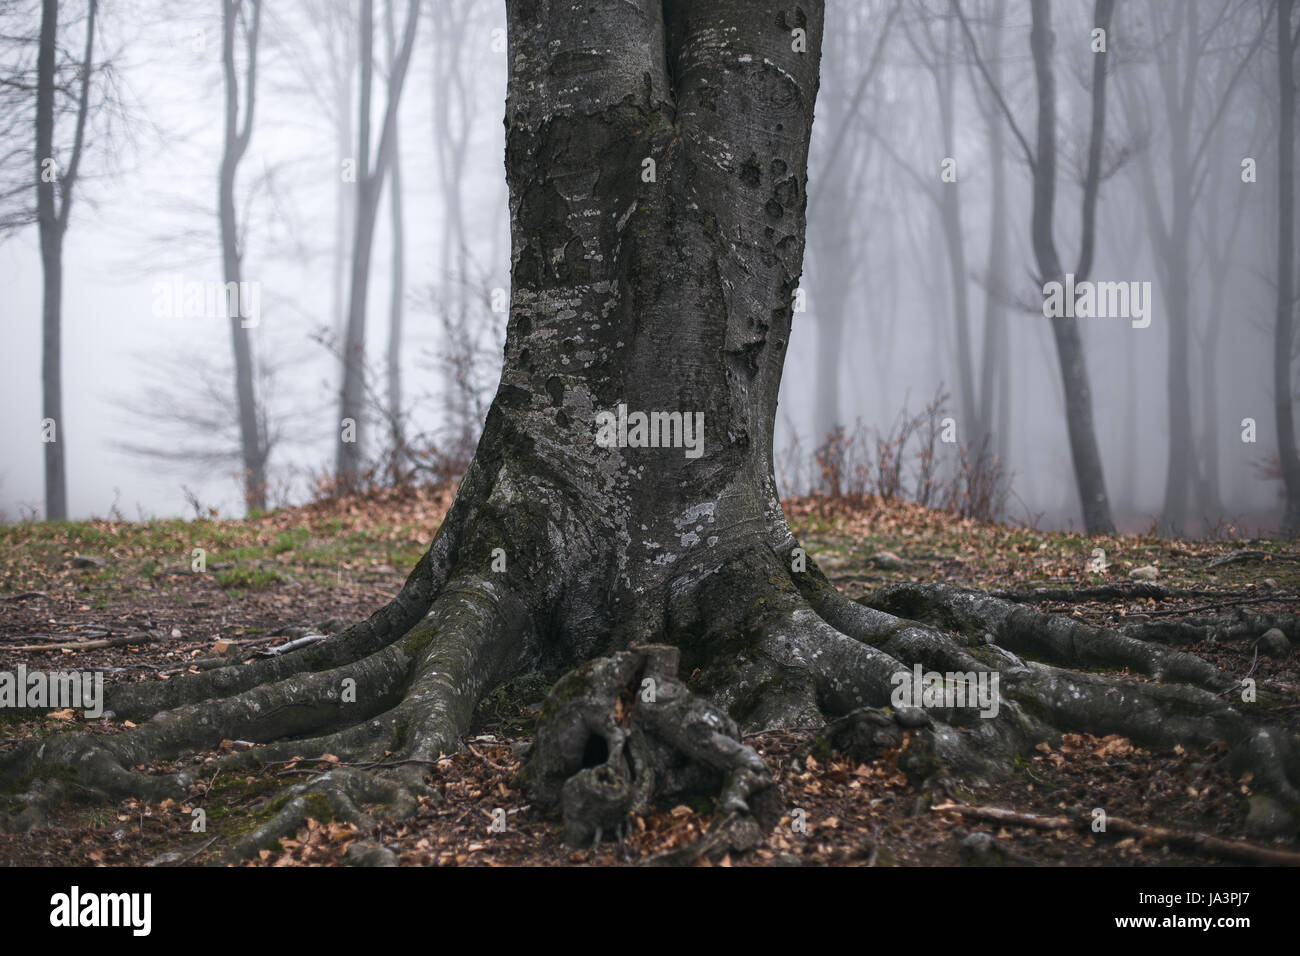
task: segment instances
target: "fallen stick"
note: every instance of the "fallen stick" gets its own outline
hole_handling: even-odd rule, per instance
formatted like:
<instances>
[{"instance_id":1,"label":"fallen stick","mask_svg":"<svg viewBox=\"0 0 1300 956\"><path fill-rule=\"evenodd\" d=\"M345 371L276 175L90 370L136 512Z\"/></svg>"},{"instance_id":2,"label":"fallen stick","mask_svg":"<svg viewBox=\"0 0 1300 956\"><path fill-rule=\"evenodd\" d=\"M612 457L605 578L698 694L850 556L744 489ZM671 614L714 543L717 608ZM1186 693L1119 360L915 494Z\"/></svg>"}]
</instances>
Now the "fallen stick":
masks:
<instances>
[{"instance_id":1,"label":"fallen stick","mask_svg":"<svg viewBox=\"0 0 1300 956\"><path fill-rule=\"evenodd\" d=\"M0 600L7 602L14 602L37 597L49 600L48 593L41 591L28 591L17 594L0 598Z\"/></svg>"},{"instance_id":2,"label":"fallen stick","mask_svg":"<svg viewBox=\"0 0 1300 956\"><path fill-rule=\"evenodd\" d=\"M326 639L328 635L320 634L311 634L290 641L285 644L263 649L257 652L262 656L276 656L293 651L306 646L317 643Z\"/></svg>"},{"instance_id":3,"label":"fallen stick","mask_svg":"<svg viewBox=\"0 0 1300 956\"><path fill-rule=\"evenodd\" d=\"M1106 816L1106 831L1152 839L1178 847L1211 855L1257 863L1279 865L1300 866L1300 854L1292 851L1263 847L1241 841L1229 840L1205 834L1139 824L1119 817ZM1070 829L1091 831L1092 820L1091 816L1047 816L987 806L969 806L952 803L945 803L931 807L934 812L954 812L964 816L996 822L1049 830Z\"/></svg>"},{"instance_id":4,"label":"fallen stick","mask_svg":"<svg viewBox=\"0 0 1300 956\"><path fill-rule=\"evenodd\" d=\"M113 638L99 639L81 642L75 640L33 645L22 645L5 649L17 651L46 651L67 649L72 650L82 650L95 649L139 643L147 643L154 640L154 636L147 632L141 632Z\"/></svg>"},{"instance_id":5,"label":"fallen stick","mask_svg":"<svg viewBox=\"0 0 1300 956\"><path fill-rule=\"evenodd\" d=\"M1144 612L1145 616L1150 618L1167 616L1191 614L1237 606L1241 606L1268 603L1296 603L1300 598L1292 596L1271 596L1228 600L1184 609L1168 609Z\"/></svg>"},{"instance_id":6,"label":"fallen stick","mask_svg":"<svg viewBox=\"0 0 1300 956\"><path fill-rule=\"evenodd\" d=\"M1205 567L1209 569L1235 563L1272 558L1283 560L1295 560L1300 559L1300 554L1285 552L1272 552L1256 549L1244 549L1230 552L1213 559L1206 563Z\"/></svg>"}]
</instances>

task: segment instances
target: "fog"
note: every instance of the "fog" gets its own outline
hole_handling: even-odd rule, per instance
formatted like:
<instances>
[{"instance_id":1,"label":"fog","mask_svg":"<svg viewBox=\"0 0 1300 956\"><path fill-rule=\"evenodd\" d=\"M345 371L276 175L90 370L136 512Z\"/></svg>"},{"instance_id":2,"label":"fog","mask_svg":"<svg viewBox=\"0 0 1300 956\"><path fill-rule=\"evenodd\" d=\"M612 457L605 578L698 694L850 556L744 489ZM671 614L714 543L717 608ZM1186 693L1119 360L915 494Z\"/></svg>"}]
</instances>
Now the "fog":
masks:
<instances>
[{"instance_id":1,"label":"fog","mask_svg":"<svg viewBox=\"0 0 1300 956\"><path fill-rule=\"evenodd\" d=\"M1011 0L829 2L809 175L807 249L777 421L778 475L786 492L879 490L879 442L944 390L948 401L934 416L940 485L979 456L996 487L973 513L1046 528L1084 528L1053 321L1045 316L1043 236L1034 237L1035 171L1045 167L1029 3ZM1071 284L1085 253L1087 173L1096 172L1095 241L1085 281L1098 283L1098 312L1122 302L1121 315L1068 315L1082 342L1092 421L1109 506L1119 530L1207 534L1276 532L1283 517L1276 392L1280 105L1276 15L1262 0L1120 2L1100 39L1094 3L1052 2L1055 177L1050 236ZM226 282L218 205L226 104L221 6L109 1L98 4L95 66L84 141L63 248L61 443L66 457L68 517L239 516L246 508L230 322L217 309L185 307L188 292ZM347 179L357 160L359 2L283 0L261 11L253 116L234 189L246 317L266 459L267 505L303 502L335 473L343 349L360 185ZM504 175L505 15L501 0L427 0L421 6L395 124L403 240L399 366L401 436L453 471L494 391L504 333L510 246ZM16 81L3 94L5 240L0 245L0 299L7 372L0 380L0 510L7 521L46 517L42 385L42 255L36 224L19 221L34 202L34 94ZM389 358L395 257L391 166L378 202L365 301L365 463L376 468L393 429ZM53 137L60 171L71 157L86 5L68 3L59 43L60 96ZM375 162L408 5L375 4L370 162ZM3 2L3 76L34 84L40 4ZM900 493L914 498L928 421L904 450ZM1098 58L1105 68L1104 140L1089 163ZM246 109L248 0L234 42L240 110ZM839 425L844 442L816 454Z\"/></svg>"}]
</instances>

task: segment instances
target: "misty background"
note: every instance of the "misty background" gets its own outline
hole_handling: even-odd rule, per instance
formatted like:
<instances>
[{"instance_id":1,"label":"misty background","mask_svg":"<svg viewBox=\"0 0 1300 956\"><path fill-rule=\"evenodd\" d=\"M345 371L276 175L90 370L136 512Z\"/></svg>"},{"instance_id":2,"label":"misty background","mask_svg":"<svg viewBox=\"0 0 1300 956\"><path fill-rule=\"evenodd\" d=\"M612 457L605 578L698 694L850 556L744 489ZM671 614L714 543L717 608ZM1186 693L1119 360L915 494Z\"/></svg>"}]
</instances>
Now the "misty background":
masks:
<instances>
[{"instance_id":1,"label":"misty background","mask_svg":"<svg viewBox=\"0 0 1300 956\"><path fill-rule=\"evenodd\" d=\"M38 224L36 113L43 8L58 7L52 146L60 176L70 170L82 98L86 120L61 253L62 445L69 517L240 516L250 502L272 507L366 484L454 479L469 457L499 374L509 289L509 217L504 177L505 16L502 0L210 0L204 3L0 1L0 306L6 374L0 377L0 510L7 521L47 517L42 369L43 259ZM1083 528L1057 346L1043 308L1042 239L1031 234L1041 82L1030 48L1030 4L1021 0L829 0L810 167L806 264L783 381L776 442L783 493L890 491L972 514L1047 528ZM1152 284L1150 325L1139 329L1126 317L1078 318L1097 446L1115 526L1197 534L1276 531L1284 513L1276 395L1280 111L1278 11L1270 0L1117 1L1098 52L1097 3L1052 2L1056 183L1051 231L1066 273L1081 259L1089 170L1097 187L1091 280ZM233 248L240 281L257 284L256 325L187 312L163 293L177 283L221 284L231 278ZM1104 141L1090 163L1098 56L1106 70ZM359 412L355 461L339 438L347 409ZM250 453L264 467L259 500L249 495ZM223 230L221 170L234 168ZM96 11L89 73L84 50L90 9ZM1288 370L1297 359L1293 332L1284 345ZM366 19L372 23L370 67L364 57ZM67 203L66 175L49 190ZM241 347L250 373L237 384Z\"/></svg>"}]
</instances>

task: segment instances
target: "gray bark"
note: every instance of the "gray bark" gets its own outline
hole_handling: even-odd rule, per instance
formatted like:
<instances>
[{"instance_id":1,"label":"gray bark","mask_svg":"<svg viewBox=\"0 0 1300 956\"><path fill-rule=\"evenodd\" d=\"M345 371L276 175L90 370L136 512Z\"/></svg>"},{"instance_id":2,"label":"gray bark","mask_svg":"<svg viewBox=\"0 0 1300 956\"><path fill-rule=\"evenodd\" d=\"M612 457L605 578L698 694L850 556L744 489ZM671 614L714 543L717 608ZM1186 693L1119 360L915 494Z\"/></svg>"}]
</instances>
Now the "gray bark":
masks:
<instances>
[{"instance_id":1,"label":"gray bark","mask_svg":"<svg viewBox=\"0 0 1300 956\"><path fill-rule=\"evenodd\" d=\"M1278 162L1279 189L1277 298L1274 349L1274 396L1280 465L1285 493L1285 510L1282 523L1282 532L1291 538L1300 534L1300 456L1297 452L1291 370L1291 359L1294 340L1294 283L1295 117L1294 38L1291 25L1293 0L1277 0L1278 76L1280 95Z\"/></svg>"},{"instance_id":2,"label":"gray bark","mask_svg":"<svg viewBox=\"0 0 1300 956\"><path fill-rule=\"evenodd\" d=\"M1114 533L1114 529L1093 418L1091 393L1083 346L1076 319L1058 317L1050 319L1063 385L1069 440L1085 528L1088 534ZM1043 0L1034 0L1031 46L1038 92L1037 144L1034 156L1032 236L1042 281L1063 281L1064 273L1053 235L1057 148L1055 79L1051 59L1052 37L1049 4ZM1104 137L1105 113L1105 70L1100 58L1094 69L1089 167L1083 203L1084 226L1080 265L1075 271L1076 281L1086 276L1091 264L1095 208L1099 179L1100 150ZM1097 0L1094 24L1108 29L1113 0Z\"/></svg>"},{"instance_id":3,"label":"gray bark","mask_svg":"<svg viewBox=\"0 0 1300 956\"><path fill-rule=\"evenodd\" d=\"M55 0L43 0L37 61L35 179L37 198L37 217L43 276L42 335L42 415L55 423L55 441L44 442L46 520L67 520L66 450L67 432L62 410L61 347L63 248L84 141L84 133L89 107L89 92L98 0L90 0L79 83L74 139L67 169L55 169L56 178L49 178L45 161L54 159L54 137L59 3Z\"/></svg>"},{"instance_id":4,"label":"gray bark","mask_svg":"<svg viewBox=\"0 0 1300 956\"><path fill-rule=\"evenodd\" d=\"M366 308L373 241L379 203L396 136L397 113L416 33L420 5L419 0L411 0L402 37L401 47L388 79L387 103L373 167L371 163L371 96L374 67L373 32L373 0L364 0L361 15L361 83L358 132L356 224L354 229L347 328L343 344L343 378L340 400L340 429L336 453L336 481L342 489L355 488L360 480L364 429ZM345 419L355 423L355 441L347 441L341 425Z\"/></svg>"},{"instance_id":5,"label":"gray bark","mask_svg":"<svg viewBox=\"0 0 1300 956\"><path fill-rule=\"evenodd\" d=\"M403 424L401 364L405 283L405 238L402 207L403 198L399 136L395 127L392 144L390 189L391 261L391 283L387 353L387 411L394 478L398 478L403 464L405 443ZM396 66L396 48L393 11L395 0L387 0L385 11L385 20L388 64L391 72Z\"/></svg>"},{"instance_id":6,"label":"gray bark","mask_svg":"<svg viewBox=\"0 0 1300 956\"><path fill-rule=\"evenodd\" d=\"M240 123L240 80L235 59L236 37L244 0L221 0L223 37L222 58L225 99L224 118L224 147L220 165L218 202L223 271L227 289L240 289L243 278L239 228L235 204L235 185L238 167L250 143L256 98L257 63L261 10L261 0L251 0L251 21L245 24L246 62L245 66L243 116ZM241 445L245 504L249 510L264 510L266 506L266 459L268 451L255 391L251 335L233 302L229 319L235 371L235 394Z\"/></svg>"}]
</instances>

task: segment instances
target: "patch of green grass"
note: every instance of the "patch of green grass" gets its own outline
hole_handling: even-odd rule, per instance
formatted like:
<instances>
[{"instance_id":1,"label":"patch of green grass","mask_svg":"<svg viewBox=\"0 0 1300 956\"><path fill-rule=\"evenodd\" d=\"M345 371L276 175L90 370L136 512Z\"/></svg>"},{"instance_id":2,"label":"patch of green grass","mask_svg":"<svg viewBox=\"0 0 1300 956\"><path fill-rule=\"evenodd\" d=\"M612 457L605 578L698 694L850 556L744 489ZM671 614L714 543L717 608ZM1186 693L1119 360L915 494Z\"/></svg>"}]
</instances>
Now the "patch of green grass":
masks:
<instances>
[{"instance_id":1,"label":"patch of green grass","mask_svg":"<svg viewBox=\"0 0 1300 956\"><path fill-rule=\"evenodd\" d=\"M265 588L280 581L281 577L275 570L254 566L238 566L218 571L215 575L215 579L218 585L224 589L257 590Z\"/></svg>"},{"instance_id":2,"label":"patch of green grass","mask_svg":"<svg viewBox=\"0 0 1300 956\"><path fill-rule=\"evenodd\" d=\"M270 551L275 555L283 554L300 548L310 540L310 530L303 528L295 528L280 532Z\"/></svg>"}]
</instances>

